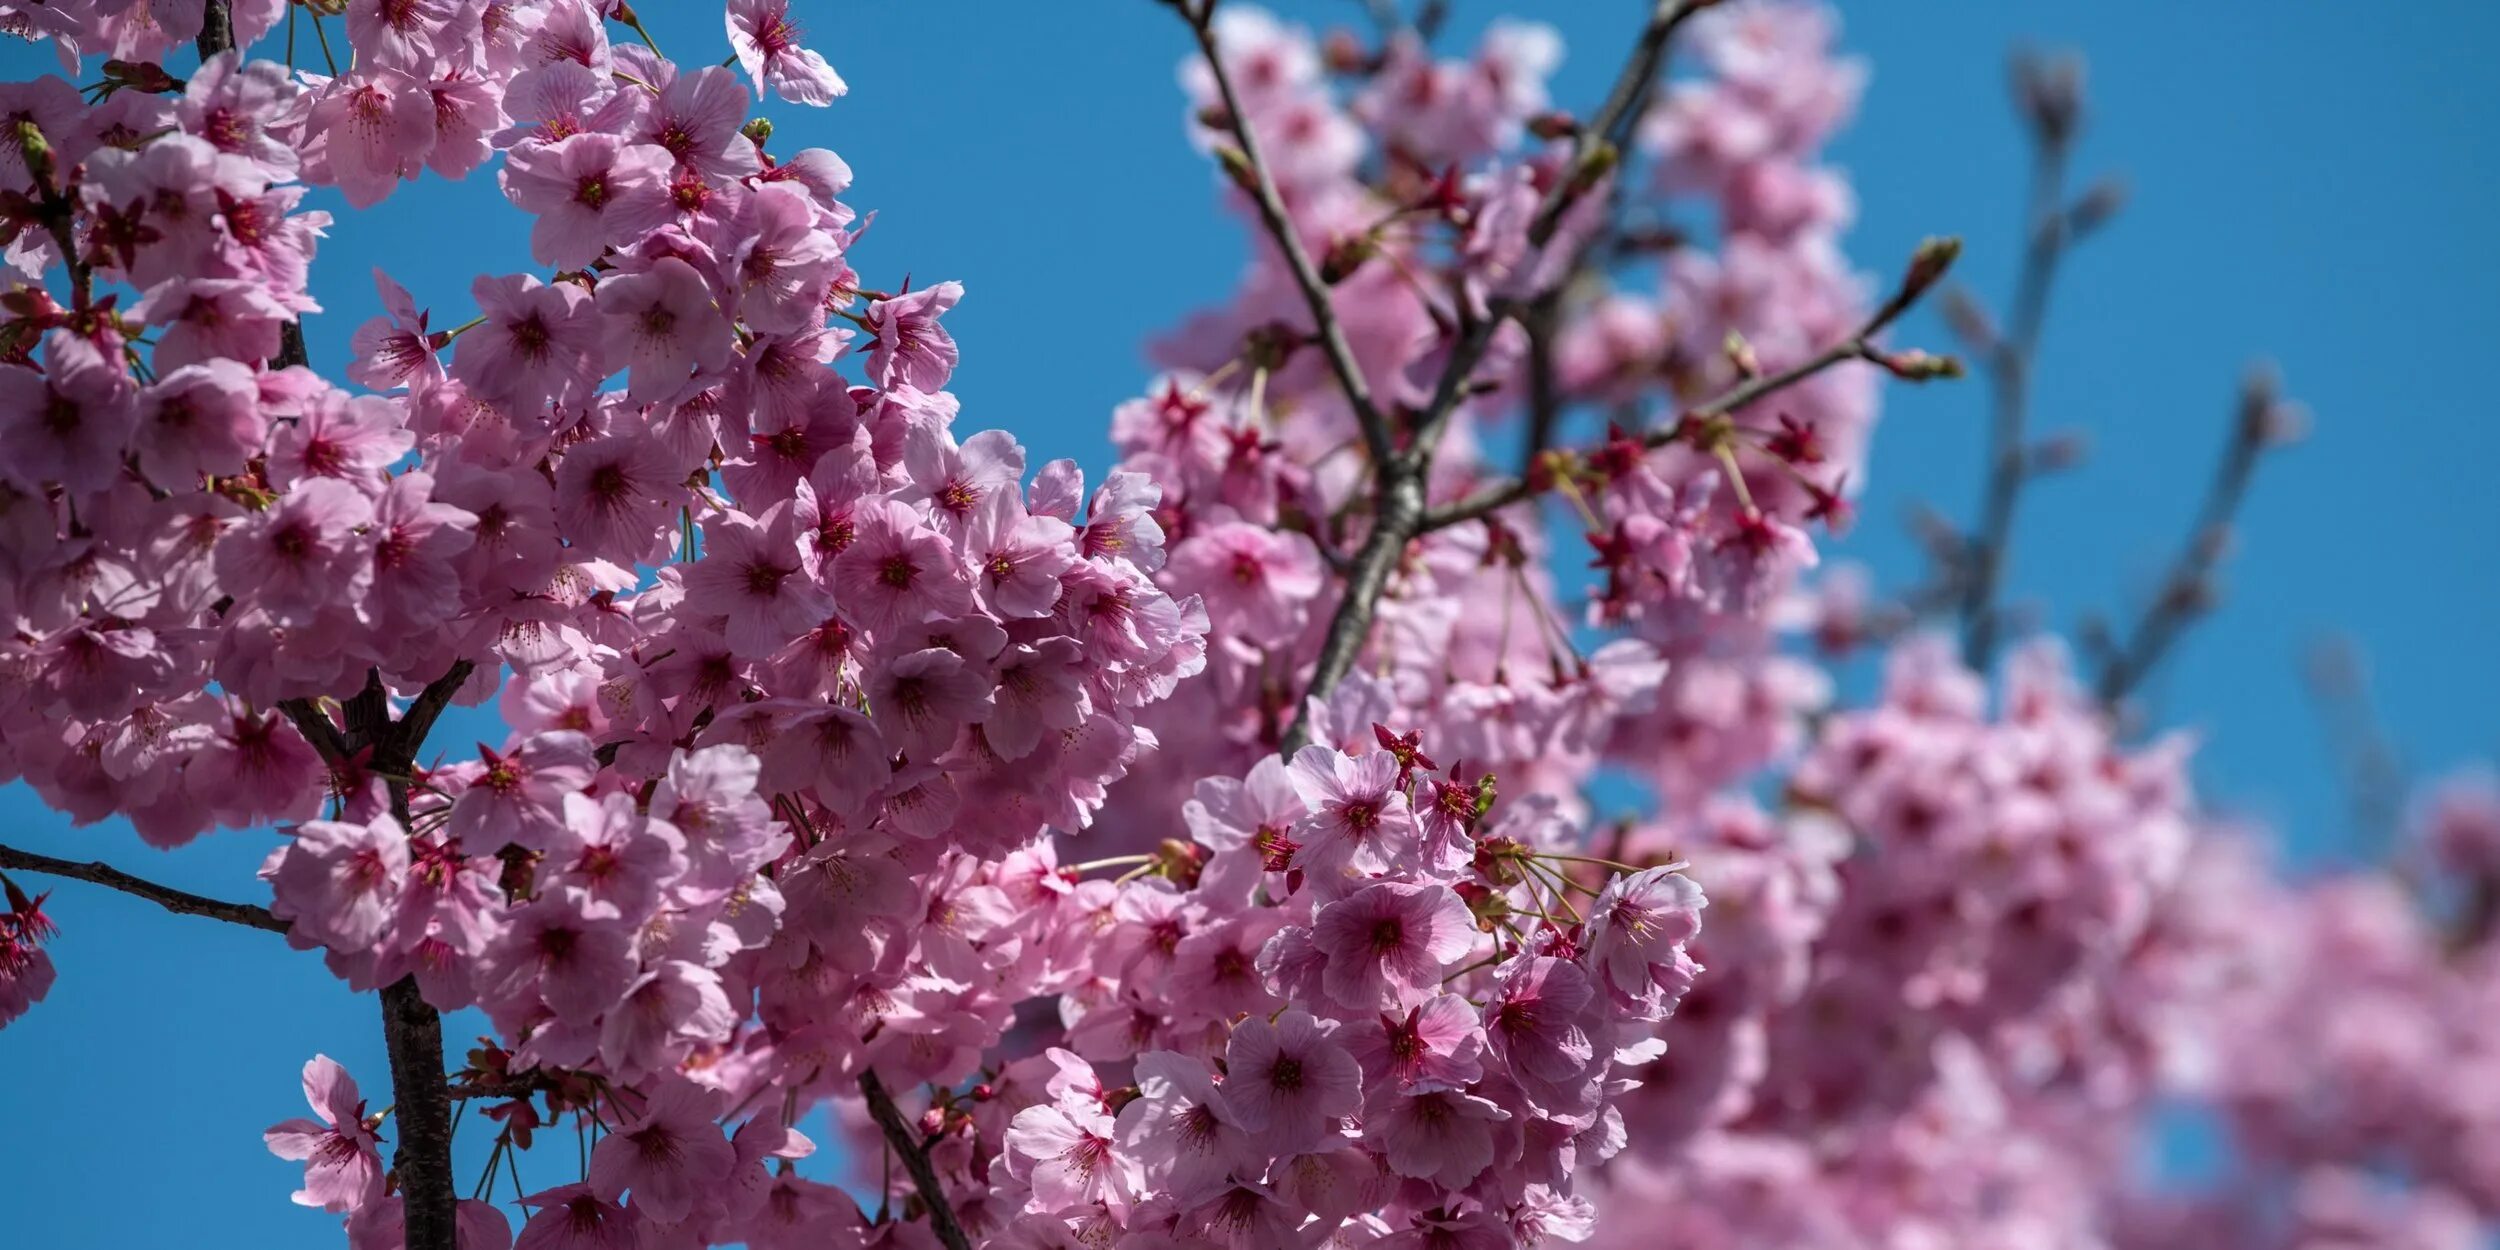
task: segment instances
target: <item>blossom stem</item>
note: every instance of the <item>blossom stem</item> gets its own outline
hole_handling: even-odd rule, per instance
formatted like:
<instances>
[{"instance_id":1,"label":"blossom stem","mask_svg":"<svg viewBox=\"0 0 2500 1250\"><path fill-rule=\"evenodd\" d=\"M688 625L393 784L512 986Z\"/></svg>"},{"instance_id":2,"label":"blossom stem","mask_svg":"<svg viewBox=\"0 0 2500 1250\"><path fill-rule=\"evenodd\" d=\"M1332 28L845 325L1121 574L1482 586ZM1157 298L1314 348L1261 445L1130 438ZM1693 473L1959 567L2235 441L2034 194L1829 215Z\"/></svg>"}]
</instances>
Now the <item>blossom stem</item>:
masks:
<instances>
[{"instance_id":1,"label":"blossom stem","mask_svg":"<svg viewBox=\"0 0 2500 1250\"><path fill-rule=\"evenodd\" d=\"M626 26L649 47L654 54L663 56L655 41L641 22L637 13L629 6L620 5L616 11L615 18ZM735 60L733 55L731 62Z\"/></svg>"},{"instance_id":2,"label":"blossom stem","mask_svg":"<svg viewBox=\"0 0 2500 1250\"><path fill-rule=\"evenodd\" d=\"M100 862L77 863L0 845L0 868L37 873L96 884L150 901L176 914L202 916L252 928L283 933L288 926L263 907L213 899L168 887L127 873Z\"/></svg>"},{"instance_id":3,"label":"blossom stem","mask_svg":"<svg viewBox=\"0 0 2500 1250\"><path fill-rule=\"evenodd\" d=\"M1070 867L1068 871L1078 873L1112 867L1149 863L1153 862L1155 856L1143 854L1135 854L1109 857L1085 862Z\"/></svg>"},{"instance_id":4,"label":"blossom stem","mask_svg":"<svg viewBox=\"0 0 2500 1250\"><path fill-rule=\"evenodd\" d=\"M947 1250L971 1250L971 1243L956 1218L942 1182L919 1139L873 1068L862 1069L858 1081L865 1103L890 1147L903 1161L927 1210L931 1230Z\"/></svg>"},{"instance_id":5,"label":"blossom stem","mask_svg":"<svg viewBox=\"0 0 2500 1250\"><path fill-rule=\"evenodd\" d=\"M1314 334L1355 415L1375 467L1388 465L1394 453L1388 421L1375 403L1334 308L1328 290L1293 224L1217 45L1211 19L1215 5L1205 0L1192 7L1186 0L1175 0L1173 6L1190 25L1217 88L1245 170L1239 181L1251 199L1266 230L1276 244L1312 316Z\"/></svg>"},{"instance_id":6,"label":"blossom stem","mask_svg":"<svg viewBox=\"0 0 2500 1250\"><path fill-rule=\"evenodd\" d=\"M320 14L316 11L310 20L324 57L325 63L332 77L336 77L339 72Z\"/></svg>"}]
</instances>

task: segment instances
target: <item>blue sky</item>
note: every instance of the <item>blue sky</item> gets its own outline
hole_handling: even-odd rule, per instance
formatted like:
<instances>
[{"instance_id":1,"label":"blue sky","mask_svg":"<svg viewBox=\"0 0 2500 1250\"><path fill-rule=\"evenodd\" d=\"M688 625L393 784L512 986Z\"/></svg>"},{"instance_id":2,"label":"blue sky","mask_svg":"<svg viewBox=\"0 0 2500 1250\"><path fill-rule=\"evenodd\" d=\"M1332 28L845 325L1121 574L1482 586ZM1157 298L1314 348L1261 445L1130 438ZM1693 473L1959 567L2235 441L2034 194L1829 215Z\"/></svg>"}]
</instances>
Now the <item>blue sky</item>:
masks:
<instances>
[{"instance_id":1,"label":"blue sky","mask_svg":"<svg viewBox=\"0 0 2500 1250\"><path fill-rule=\"evenodd\" d=\"M2379 705L2413 765L2426 771L2499 752L2500 514L2484 481L2500 450L2479 368L2500 335L2500 236L2488 228L2500 154L2500 85L2477 60L2500 36L2500 5L2444 0L2371 7L1938 0L1849 6L1847 43L1875 64L1865 111L1837 148L1863 204L1850 247L1862 266L1888 274L1923 234L1966 235L1964 274L1984 296L2011 285L2024 148L2004 103L2004 52L2021 41L2085 51L2097 108L2078 168L2124 172L2134 191L2127 212L2065 271L2040 368L2038 425L2088 433L2091 461L2027 496L2009 588L2066 627L2085 611L2130 605L2170 556L2220 442L2244 364L2268 356L2317 415L2313 438L2264 467L2228 577L2228 600L2151 689L2162 719L2206 735L2198 770L2214 803L2266 817L2313 859L2344 845L2343 799L2297 677L2302 648L2325 630L2347 631L2368 649ZM1013 430L1039 453L1103 464L1108 410L1143 386L1142 340L1229 289L1244 253L1236 224L1214 212L1213 176L1182 140L1174 67L1188 40L1172 16L1149 0L801 5L853 93L826 112L775 106L776 148L832 146L859 171L851 202L881 214L856 260L873 285L960 279L965 421ZM108 892L69 883L56 896L60 980L51 1000L0 1038L0 1123L13 1131L0 1197L13 1236L60 1250L178 1244L214 1228L219 1242L277 1247L337 1245L333 1220L286 1204L296 1170L261 1150L262 1127L300 1113L294 1074L316 1050L336 1056L387 1102L375 1007L269 936L171 916ZM336 227L314 289L331 311L308 326L315 361L335 371L353 328L375 309L368 271L379 263L455 322L473 273L527 268L526 225L482 177L457 187L430 180ZM1915 499L1967 518L1975 502L1985 395L1970 385L1890 392L1861 527L1842 548L1898 587L1920 570L1897 519ZM73 831L16 786L0 792L7 841L51 854L100 858L202 892L251 898L268 833L223 834L171 855L149 851L117 825ZM1641 7L1626 0L1551 0L1506 6L1561 26L1571 50L1556 94L1581 108L1599 95ZM709 4L671 0L652 24L664 48L693 63L726 51ZM50 53L0 47L0 78L51 71ZM1279 5L1308 20L1356 21L1354 0ZM474 714L437 733L447 749L497 732ZM1467 40L1500 7L1459 0L1454 32ZM1946 345L1933 320L1915 318L1902 341ZM484 1134L468 1134L463 1185L484 1160Z\"/></svg>"}]
</instances>

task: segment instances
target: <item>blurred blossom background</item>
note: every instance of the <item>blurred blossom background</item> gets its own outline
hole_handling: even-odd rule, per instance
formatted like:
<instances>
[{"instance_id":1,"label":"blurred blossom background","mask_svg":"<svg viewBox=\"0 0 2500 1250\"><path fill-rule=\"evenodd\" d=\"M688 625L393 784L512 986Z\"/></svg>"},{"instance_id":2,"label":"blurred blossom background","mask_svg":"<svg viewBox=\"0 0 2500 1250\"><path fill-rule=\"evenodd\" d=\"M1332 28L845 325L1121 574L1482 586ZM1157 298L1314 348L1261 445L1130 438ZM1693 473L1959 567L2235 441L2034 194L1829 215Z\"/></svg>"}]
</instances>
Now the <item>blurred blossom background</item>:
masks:
<instances>
[{"instance_id":1,"label":"blurred blossom background","mask_svg":"<svg viewBox=\"0 0 2500 1250\"><path fill-rule=\"evenodd\" d=\"M2070 636L2093 615L2130 622L2188 529L2252 362L2271 359L2312 420L2306 441L2265 461L2223 570L2223 600L2142 694L2149 721L2199 733L2196 771L2207 804L2276 829L2297 865L2374 855L2303 675L2304 656L2330 634L2349 638L2402 767L2416 779L2500 753L2500 518L2490 482L2500 443L2482 366L2500 335L2500 235L2487 227L2500 157L2500 82L2480 63L2500 36L2500 6L2469 0L2370 7L1936 2L1843 5L1844 45L1872 68L1860 114L1833 149L1859 200L1850 256L1885 281L1923 235L1963 236L1959 280L2001 309L2020 258L2028 146L2007 98L2007 54L2023 46L2083 56L2090 109L2074 162L2077 183L2111 173L2128 188L2124 210L2067 260L2037 368L2032 427L2085 453L2025 493L2006 590L2042 626ZM1229 292L1246 255L1240 222L1220 210L1215 172L1186 142L1175 68L1188 51L1186 30L1148 0L832 4L797 6L852 93L826 111L772 107L776 150L831 146L858 171L847 201L880 214L852 258L874 285L959 279L968 295L947 323L963 344L965 427L1010 429L1041 459L1067 455L1101 471L1110 409L1146 386L1145 339ZM0 1042L0 1124L15 1128L0 1179L1 1243L77 1249L215 1242L276 1248L338 1244L336 1219L285 1204L299 1169L262 1149L260 1127L293 1112L298 1068L317 1050L383 1085L374 1007L265 934L176 918L118 893L64 884L57 991ZM454 187L431 177L358 214L325 189L307 203L341 214L319 257L308 337L315 366L336 375L354 327L379 311L369 271L383 265L426 307L464 309L472 274L529 269L526 222L484 176ZM1904 518L1920 505L1967 523L1980 497L1987 392L1978 381L1889 389L1857 528L1826 554L1866 564L1880 590L1904 591L1927 570ZM0 791L11 842L47 854L111 860L185 889L248 898L273 834L217 834L171 855L146 850L119 822L80 831L16 786ZM1462 48L1504 13L1555 25L1568 52L1553 85L1558 106L1586 113L1602 93L1646 7L1628 0L1456 1L1441 46ZM691 64L726 52L716 6L673 0L643 13L662 48ZM1356 0L1271 4L1298 22L1369 29ZM458 713L435 734L445 749L502 733L487 711ZM58 72L50 50L0 45L0 79ZM1952 350L1931 302L1892 341ZM459 1175L474 1178L489 1138L466 1134ZM174 1189L131 1201L130 1176ZM483 1023L452 1018L452 1052Z\"/></svg>"}]
</instances>

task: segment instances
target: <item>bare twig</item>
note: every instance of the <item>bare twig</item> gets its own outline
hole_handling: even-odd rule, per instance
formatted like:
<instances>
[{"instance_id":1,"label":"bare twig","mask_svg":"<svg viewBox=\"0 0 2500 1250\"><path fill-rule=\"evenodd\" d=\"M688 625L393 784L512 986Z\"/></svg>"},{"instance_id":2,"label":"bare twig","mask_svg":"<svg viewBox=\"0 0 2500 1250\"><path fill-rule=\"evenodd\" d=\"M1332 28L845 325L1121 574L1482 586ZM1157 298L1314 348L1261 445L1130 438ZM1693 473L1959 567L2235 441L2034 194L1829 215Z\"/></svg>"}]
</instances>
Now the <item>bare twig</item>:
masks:
<instances>
[{"instance_id":1,"label":"bare twig","mask_svg":"<svg viewBox=\"0 0 2500 1250\"><path fill-rule=\"evenodd\" d=\"M2254 372L2242 389L2232 430L2190 532L2126 640L2101 672L2096 693L2104 705L2117 706L2146 678L2190 625L2211 608L2214 597L2213 573L2227 547L2233 524L2263 452L2289 435L2271 374Z\"/></svg>"},{"instance_id":2,"label":"bare twig","mask_svg":"<svg viewBox=\"0 0 2500 1250\"><path fill-rule=\"evenodd\" d=\"M2039 343L2055 273L2072 237L2073 214L2064 202L2068 162L2081 108L2079 70L2072 63L2017 57L2014 69L2017 98L2030 124L2035 152L2026 218L2029 240L2018 279L2009 324L1987 360L1993 385L1986 482L1979 521L1968 548L1960 606L1964 664L1983 669L1993 656L1999 633L1996 599L2011 540L2016 503L2027 480L2025 430Z\"/></svg>"},{"instance_id":3,"label":"bare twig","mask_svg":"<svg viewBox=\"0 0 2500 1250\"><path fill-rule=\"evenodd\" d=\"M926 1210L932 1230L947 1250L970 1250L970 1242L956 1217L943 1185L918 1136L872 1068L862 1070L858 1083L867 1107L895 1154L902 1159Z\"/></svg>"},{"instance_id":4,"label":"bare twig","mask_svg":"<svg viewBox=\"0 0 2500 1250\"><path fill-rule=\"evenodd\" d=\"M216 900L152 882L98 862L82 863L59 859L0 845L0 868L37 873L96 884L142 898L175 913L207 917L247 927L282 933L288 926L261 906Z\"/></svg>"},{"instance_id":5,"label":"bare twig","mask_svg":"<svg viewBox=\"0 0 2500 1250\"><path fill-rule=\"evenodd\" d=\"M1281 252L1312 316L1314 334L1356 417L1374 465L1387 464L1395 451L1387 420L1376 405L1336 313L1331 296L1289 216L1218 47L1212 23L1213 0L1202 0L1193 7L1184 0L1172 0L1172 5L1188 22L1221 98L1228 126L1238 143L1239 166L1230 169L1237 183L1251 197L1265 228Z\"/></svg>"},{"instance_id":6,"label":"bare twig","mask_svg":"<svg viewBox=\"0 0 2500 1250\"><path fill-rule=\"evenodd\" d=\"M1799 363L1778 372L1746 379L1691 410L1695 415L1730 416L1769 395L1803 381L1841 362L1877 358L1873 339L1914 304L1958 254L1958 240L1930 240L1913 260L1910 275L1884 304L1848 338ZM1533 473L1477 491L1458 502L1426 512L1419 531L1427 533L1478 518L1551 488L1548 478ZM1684 431L1682 422L1671 422L1647 432L1642 441L1652 450L1674 441Z\"/></svg>"}]
</instances>

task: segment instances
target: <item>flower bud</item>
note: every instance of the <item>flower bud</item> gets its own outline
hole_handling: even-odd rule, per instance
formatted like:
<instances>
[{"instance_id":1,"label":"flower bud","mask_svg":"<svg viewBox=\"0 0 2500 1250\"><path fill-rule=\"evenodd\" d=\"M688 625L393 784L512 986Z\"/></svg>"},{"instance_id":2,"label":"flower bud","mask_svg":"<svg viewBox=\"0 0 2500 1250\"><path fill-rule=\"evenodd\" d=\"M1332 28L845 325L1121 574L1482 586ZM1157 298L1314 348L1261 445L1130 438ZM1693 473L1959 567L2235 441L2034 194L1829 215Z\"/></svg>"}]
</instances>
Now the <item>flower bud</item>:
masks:
<instances>
[{"instance_id":1,"label":"flower bud","mask_svg":"<svg viewBox=\"0 0 2500 1250\"><path fill-rule=\"evenodd\" d=\"M1333 286L1343 281L1379 252L1376 241L1369 233L1337 238L1323 256L1320 267L1320 276L1323 283Z\"/></svg>"},{"instance_id":2,"label":"flower bud","mask_svg":"<svg viewBox=\"0 0 2500 1250\"><path fill-rule=\"evenodd\" d=\"M1570 194L1574 196L1585 194L1612 172L1619 162L1620 154L1613 144L1600 139L1583 150L1571 174Z\"/></svg>"},{"instance_id":3,"label":"flower bud","mask_svg":"<svg viewBox=\"0 0 2500 1250\"><path fill-rule=\"evenodd\" d=\"M2042 55L2027 53L2018 55L2013 64L2013 88L2016 104L2044 143L2061 146L2071 138L2080 124L2083 108L2083 61L2072 54Z\"/></svg>"},{"instance_id":4,"label":"flower bud","mask_svg":"<svg viewBox=\"0 0 2500 1250\"><path fill-rule=\"evenodd\" d=\"M1942 378L1959 378L1965 375L1960 359L1949 355L1937 356L1918 349L1909 349L1898 353L1871 352L1870 358L1897 378L1912 382L1925 382Z\"/></svg>"},{"instance_id":5,"label":"flower bud","mask_svg":"<svg viewBox=\"0 0 2500 1250\"><path fill-rule=\"evenodd\" d=\"M2068 214L2070 232L2080 235L2095 230L2104 225L2122 209L2129 195L2125 181L2115 176L2105 176L2093 184L2073 205Z\"/></svg>"},{"instance_id":6,"label":"flower bud","mask_svg":"<svg viewBox=\"0 0 2500 1250\"><path fill-rule=\"evenodd\" d=\"M1227 176L1241 189L1254 195L1258 193L1260 184L1256 168L1244 152L1230 145L1218 145L1212 152Z\"/></svg>"},{"instance_id":7,"label":"flower bud","mask_svg":"<svg viewBox=\"0 0 2500 1250\"><path fill-rule=\"evenodd\" d=\"M1527 130L1540 139L1551 140L1566 138L1576 135L1580 128L1576 119L1561 111L1547 111L1532 116L1526 123Z\"/></svg>"},{"instance_id":8,"label":"flower bud","mask_svg":"<svg viewBox=\"0 0 2500 1250\"><path fill-rule=\"evenodd\" d=\"M1921 295L1947 272L1961 253L1962 243L1957 236L1941 236L1924 239L1914 253L1903 279L1900 298L1905 303Z\"/></svg>"}]
</instances>

